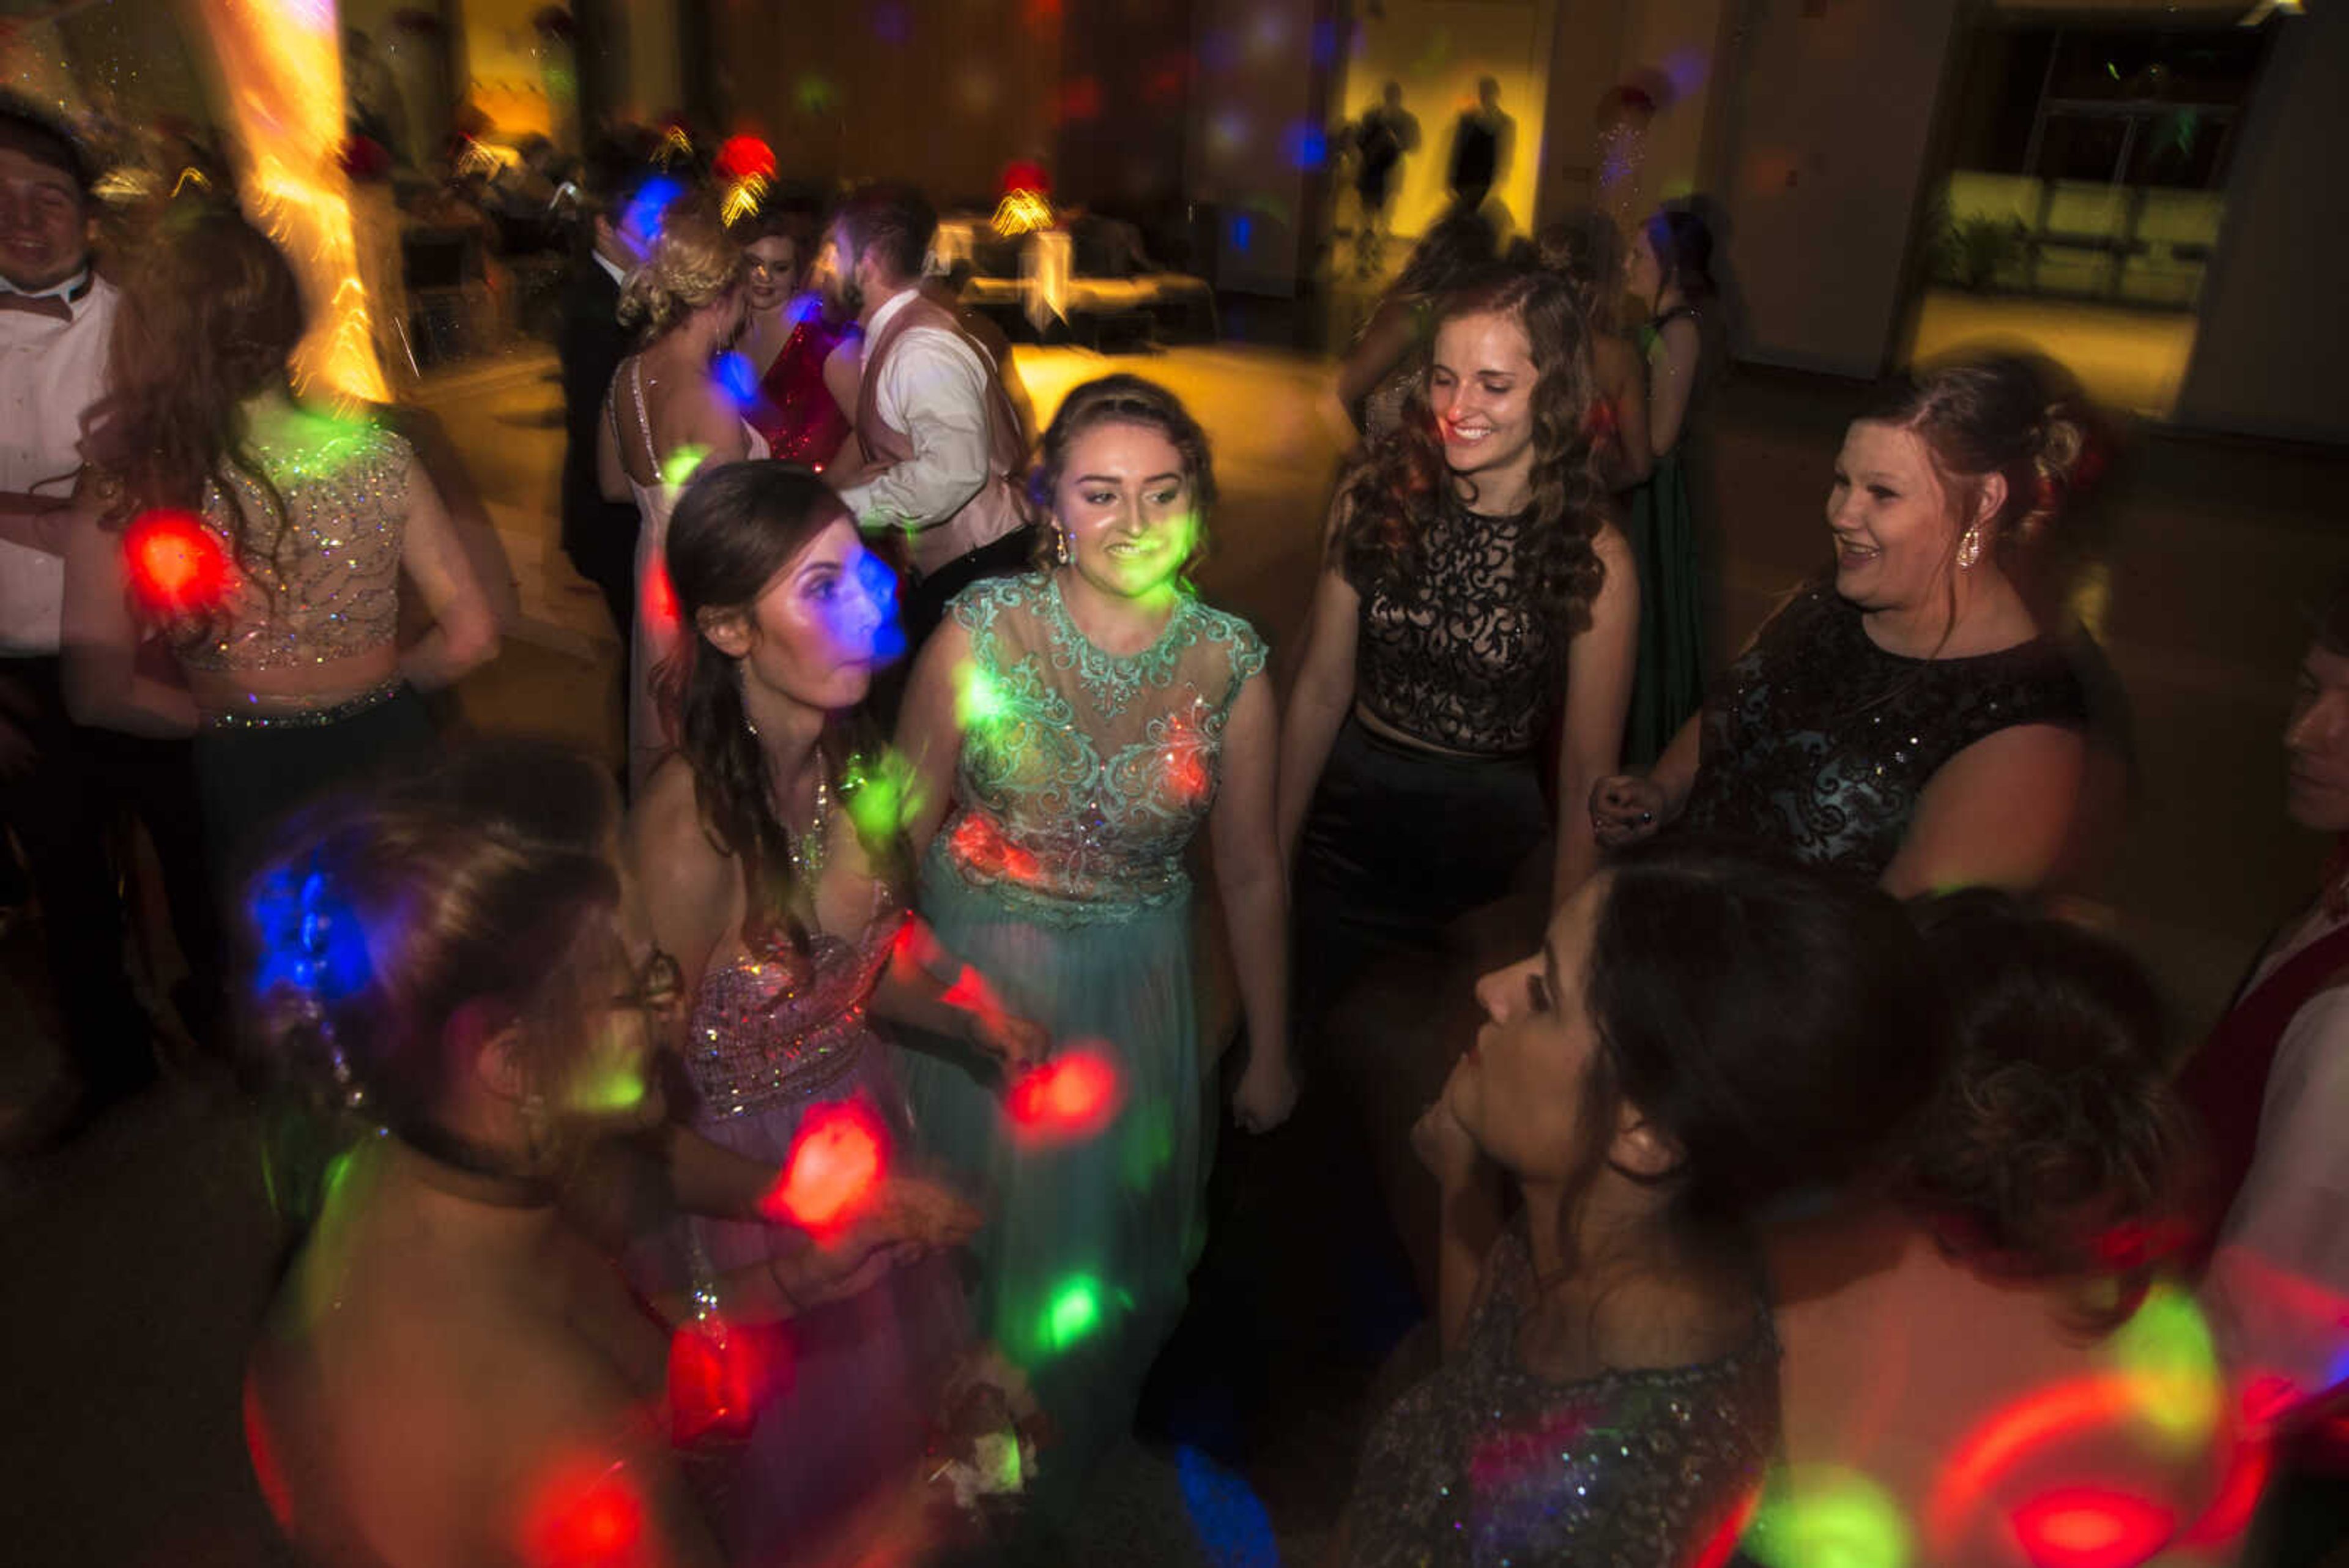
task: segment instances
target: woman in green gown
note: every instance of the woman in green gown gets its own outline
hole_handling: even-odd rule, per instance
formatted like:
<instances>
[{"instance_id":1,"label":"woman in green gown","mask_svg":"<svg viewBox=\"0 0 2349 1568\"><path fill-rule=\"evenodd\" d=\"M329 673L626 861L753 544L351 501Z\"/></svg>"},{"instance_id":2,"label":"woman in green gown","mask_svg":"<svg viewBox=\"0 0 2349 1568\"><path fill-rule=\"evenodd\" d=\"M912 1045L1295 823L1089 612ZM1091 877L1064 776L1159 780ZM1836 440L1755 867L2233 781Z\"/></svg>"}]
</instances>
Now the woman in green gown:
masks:
<instances>
[{"instance_id":1,"label":"woman in green gown","mask_svg":"<svg viewBox=\"0 0 2349 1568\"><path fill-rule=\"evenodd\" d=\"M1626 764L1640 765L1656 758L1703 699L1709 599L1706 575L1715 568L1701 541L1689 437L1691 405L1711 369L1717 335L1705 329L1717 294L1710 272L1713 239L1702 221L1692 213L1665 209L1650 217L1633 242L1626 282L1651 313L1636 335L1648 366L1648 434L1653 454L1652 471L1629 494L1627 529L1638 565L1641 613L1634 680L1622 755Z\"/></svg>"}]
</instances>

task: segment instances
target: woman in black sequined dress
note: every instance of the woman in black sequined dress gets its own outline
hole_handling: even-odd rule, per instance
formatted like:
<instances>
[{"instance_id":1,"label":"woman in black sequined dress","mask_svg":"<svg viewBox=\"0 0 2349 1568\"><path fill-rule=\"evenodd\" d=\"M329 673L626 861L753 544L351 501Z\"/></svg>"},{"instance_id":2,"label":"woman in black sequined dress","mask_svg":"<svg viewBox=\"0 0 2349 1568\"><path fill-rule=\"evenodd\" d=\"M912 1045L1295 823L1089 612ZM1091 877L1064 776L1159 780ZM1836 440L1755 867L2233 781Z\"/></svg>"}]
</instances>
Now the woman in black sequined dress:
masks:
<instances>
[{"instance_id":1,"label":"woman in black sequined dress","mask_svg":"<svg viewBox=\"0 0 2349 1568\"><path fill-rule=\"evenodd\" d=\"M2060 628L2036 571L2079 472L2087 440L2085 408L2052 366L2002 357L1931 371L1849 428L1826 508L1836 566L1797 590L1722 679L1648 774L1608 777L1590 794L1590 812L1601 844L1629 845L1672 824L1780 845L1803 858L1862 874L1902 897L1964 885L2041 888L2064 869L2091 759L2088 691L2081 674L2099 658L2086 637Z\"/></svg>"},{"instance_id":2,"label":"woman in black sequined dress","mask_svg":"<svg viewBox=\"0 0 2349 1568\"><path fill-rule=\"evenodd\" d=\"M1748 1222L1778 1192L1842 1179L1931 1090L1939 1002L1918 936L1890 900L1866 887L1735 849L1674 842L1634 852L1585 883L1551 921L1541 951L1477 984L1485 1023L1413 1137L1443 1191L1441 1369L1404 1395L1371 1429L1337 1558L1366 1568L1540 1563L1651 1568L1723 1559L1779 1436L1778 1352ZM1516 1221L1501 1222L1503 1181L1513 1177L1525 1199Z\"/></svg>"}]
</instances>

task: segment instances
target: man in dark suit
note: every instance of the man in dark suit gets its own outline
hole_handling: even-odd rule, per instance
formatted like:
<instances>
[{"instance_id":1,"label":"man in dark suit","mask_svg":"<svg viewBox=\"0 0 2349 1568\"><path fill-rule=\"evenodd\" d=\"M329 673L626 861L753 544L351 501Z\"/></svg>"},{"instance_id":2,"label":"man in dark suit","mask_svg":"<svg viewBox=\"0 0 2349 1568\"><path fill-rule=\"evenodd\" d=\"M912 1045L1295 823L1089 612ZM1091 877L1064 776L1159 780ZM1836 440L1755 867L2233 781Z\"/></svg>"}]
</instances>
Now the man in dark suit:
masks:
<instances>
[{"instance_id":1,"label":"man in dark suit","mask_svg":"<svg viewBox=\"0 0 2349 1568\"><path fill-rule=\"evenodd\" d=\"M561 490L563 550L579 573L602 591L624 648L633 626L634 562L640 518L633 503L605 501L599 489L596 461L598 429L606 391L629 345L629 335L618 322L617 310L626 276L639 260L624 219L628 203L654 170L631 147L611 142L592 151L585 171L585 234L564 291L558 342L565 418L566 445Z\"/></svg>"}]
</instances>

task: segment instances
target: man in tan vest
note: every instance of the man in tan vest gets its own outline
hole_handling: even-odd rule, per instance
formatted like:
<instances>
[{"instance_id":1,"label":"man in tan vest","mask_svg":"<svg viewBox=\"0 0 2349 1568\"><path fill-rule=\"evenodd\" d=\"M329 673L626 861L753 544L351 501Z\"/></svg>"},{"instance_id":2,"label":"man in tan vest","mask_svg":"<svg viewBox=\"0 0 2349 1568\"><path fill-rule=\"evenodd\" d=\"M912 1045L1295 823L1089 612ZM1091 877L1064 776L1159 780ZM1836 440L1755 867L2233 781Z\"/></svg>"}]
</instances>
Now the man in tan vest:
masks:
<instances>
[{"instance_id":1,"label":"man in tan vest","mask_svg":"<svg viewBox=\"0 0 2349 1568\"><path fill-rule=\"evenodd\" d=\"M999 359L949 304L919 286L936 218L926 198L907 186L871 185L854 192L834 218L830 242L833 268L864 332L853 440L826 473L868 535L903 533L911 571L900 612L910 656L936 627L951 597L981 577L1026 569L1034 541L1018 485L1027 458L1025 432L1002 381Z\"/></svg>"}]
</instances>

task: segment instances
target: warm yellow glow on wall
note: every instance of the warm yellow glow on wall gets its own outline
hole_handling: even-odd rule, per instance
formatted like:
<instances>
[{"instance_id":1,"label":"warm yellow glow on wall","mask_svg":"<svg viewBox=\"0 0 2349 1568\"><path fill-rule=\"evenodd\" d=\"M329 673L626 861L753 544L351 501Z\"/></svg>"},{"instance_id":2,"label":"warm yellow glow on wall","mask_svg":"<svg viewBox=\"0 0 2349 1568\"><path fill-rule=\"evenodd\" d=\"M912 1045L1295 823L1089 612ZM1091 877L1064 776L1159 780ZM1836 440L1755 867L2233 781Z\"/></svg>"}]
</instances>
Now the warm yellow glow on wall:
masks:
<instances>
[{"instance_id":1,"label":"warm yellow glow on wall","mask_svg":"<svg viewBox=\"0 0 2349 1568\"><path fill-rule=\"evenodd\" d=\"M337 160L345 137L345 109L336 15L333 0L195 0L220 67L226 103L242 151L243 200L250 216L277 241L302 278L314 315L312 329L296 354L295 380L303 389L378 402L388 400L388 389L375 352L367 295L359 277L346 177Z\"/></svg>"}]
</instances>

